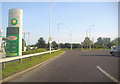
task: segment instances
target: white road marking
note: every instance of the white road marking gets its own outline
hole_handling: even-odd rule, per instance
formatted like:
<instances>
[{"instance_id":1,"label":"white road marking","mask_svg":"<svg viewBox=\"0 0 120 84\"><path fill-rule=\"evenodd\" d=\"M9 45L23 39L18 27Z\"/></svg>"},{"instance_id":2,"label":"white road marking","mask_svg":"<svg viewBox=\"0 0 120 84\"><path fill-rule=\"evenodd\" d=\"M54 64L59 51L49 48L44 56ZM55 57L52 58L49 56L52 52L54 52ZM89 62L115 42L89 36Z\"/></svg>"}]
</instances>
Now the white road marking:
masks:
<instances>
[{"instance_id":1,"label":"white road marking","mask_svg":"<svg viewBox=\"0 0 120 84\"><path fill-rule=\"evenodd\" d=\"M109 78L115 82L119 84L120 84L120 82L112 76L106 72L106 71L101 68L102 67L97 66L97 68Z\"/></svg>"}]
</instances>

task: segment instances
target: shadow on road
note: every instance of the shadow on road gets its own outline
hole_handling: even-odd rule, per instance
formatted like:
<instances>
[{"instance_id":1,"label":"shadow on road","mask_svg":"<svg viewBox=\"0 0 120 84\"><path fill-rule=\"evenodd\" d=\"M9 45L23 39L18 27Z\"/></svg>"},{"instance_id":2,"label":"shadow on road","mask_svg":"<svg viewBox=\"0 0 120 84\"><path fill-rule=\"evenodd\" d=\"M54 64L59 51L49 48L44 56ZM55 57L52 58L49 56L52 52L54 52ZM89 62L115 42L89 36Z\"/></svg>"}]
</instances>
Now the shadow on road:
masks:
<instances>
[{"instance_id":1,"label":"shadow on road","mask_svg":"<svg viewBox=\"0 0 120 84\"><path fill-rule=\"evenodd\" d=\"M83 56L102 56L113 57L120 57L120 56L116 56L106 55L101 55L97 54L99 55L80 55Z\"/></svg>"}]
</instances>

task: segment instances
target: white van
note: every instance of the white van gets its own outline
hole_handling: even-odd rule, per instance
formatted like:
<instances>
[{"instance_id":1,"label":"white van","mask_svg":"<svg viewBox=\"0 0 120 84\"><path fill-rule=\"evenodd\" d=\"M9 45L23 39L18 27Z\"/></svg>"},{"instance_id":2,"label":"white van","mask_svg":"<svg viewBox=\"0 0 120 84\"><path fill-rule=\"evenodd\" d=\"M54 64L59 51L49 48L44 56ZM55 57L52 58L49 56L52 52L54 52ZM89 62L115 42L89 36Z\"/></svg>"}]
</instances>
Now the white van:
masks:
<instances>
[{"instance_id":1,"label":"white van","mask_svg":"<svg viewBox=\"0 0 120 84\"><path fill-rule=\"evenodd\" d=\"M117 47L113 47L111 51L110 49L110 54L113 56L120 56L120 43Z\"/></svg>"}]
</instances>

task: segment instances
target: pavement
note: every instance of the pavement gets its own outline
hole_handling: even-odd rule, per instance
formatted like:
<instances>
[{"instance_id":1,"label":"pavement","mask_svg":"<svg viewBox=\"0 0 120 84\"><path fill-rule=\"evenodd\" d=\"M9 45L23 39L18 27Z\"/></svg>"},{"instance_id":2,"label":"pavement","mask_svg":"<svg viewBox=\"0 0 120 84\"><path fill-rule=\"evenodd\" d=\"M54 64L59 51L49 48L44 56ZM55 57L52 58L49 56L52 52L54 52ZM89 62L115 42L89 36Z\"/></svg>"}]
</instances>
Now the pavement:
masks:
<instances>
[{"instance_id":1,"label":"pavement","mask_svg":"<svg viewBox=\"0 0 120 84\"><path fill-rule=\"evenodd\" d=\"M118 79L118 61L119 57L110 56L109 51L105 50L95 50L87 51L73 50L71 51L66 51L66 53L60 56L56 59L48 63L41 67L38 67L24 74L14 78L8 81L9 82L119 82Z\"/></svg>"}]
</instances>

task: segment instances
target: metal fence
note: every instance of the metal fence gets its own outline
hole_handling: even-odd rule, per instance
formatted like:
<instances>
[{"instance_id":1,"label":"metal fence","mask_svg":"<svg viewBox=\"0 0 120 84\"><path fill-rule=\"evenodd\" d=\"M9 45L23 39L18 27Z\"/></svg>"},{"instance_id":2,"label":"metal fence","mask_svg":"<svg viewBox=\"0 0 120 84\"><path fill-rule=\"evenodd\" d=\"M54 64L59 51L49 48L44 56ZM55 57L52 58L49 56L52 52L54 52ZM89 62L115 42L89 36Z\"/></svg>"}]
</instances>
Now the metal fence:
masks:
<instances>
[{"instance_id":1,"label":"metal fence","mask_svg":"<svg viewBox=\"0 0 120 84\"><path fill-rule=\"evenodd\" d=\"M10 61L19 60L19 63L22 63L22 59L27 58L29 57L31 60L31 57L39 55L41 55L46 54L51 52L49 51L47 51L45 52L37 53L33 54L25 55L15 57L11 57L2 59L0 59L0 63L2 63L3 70L5 67L5 63ZM50 51L52 52L60 51L58 50L52 50L54 51Z\"/></svg>"}]
</instances>

